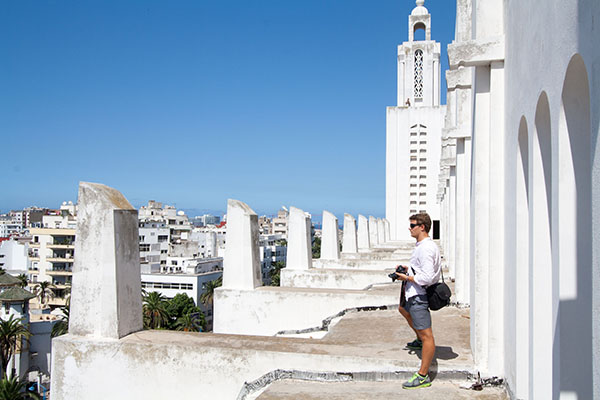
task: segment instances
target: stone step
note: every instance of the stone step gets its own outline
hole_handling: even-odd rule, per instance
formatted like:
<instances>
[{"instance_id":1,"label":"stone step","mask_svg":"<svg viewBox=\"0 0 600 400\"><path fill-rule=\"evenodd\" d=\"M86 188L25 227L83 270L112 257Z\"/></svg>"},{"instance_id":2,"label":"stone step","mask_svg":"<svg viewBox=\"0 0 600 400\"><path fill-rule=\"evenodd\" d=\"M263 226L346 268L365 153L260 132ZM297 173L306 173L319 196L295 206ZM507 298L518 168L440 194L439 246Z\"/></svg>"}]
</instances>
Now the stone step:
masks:
<instances>
[{"instance_id":1,"label":"stone step","mask_svg":"<svg viewBox=\"0 0 600 400\"><path fill-rule=\"evenodd\" d=\"M466 385L467 381L452 381L440 379L442 380L434 380L431 387L411 390L406 390L401 387L402 381L366 382L334 382L330 383L293 380L281 380L273 383L255 399L262 400L318 400L322 399L333 400L366 400L413 399L474 400L506 400L510 398L502 387L486 387L481 391L468 390L460 387L461 383Z\"/></svg>"}]
</instances>

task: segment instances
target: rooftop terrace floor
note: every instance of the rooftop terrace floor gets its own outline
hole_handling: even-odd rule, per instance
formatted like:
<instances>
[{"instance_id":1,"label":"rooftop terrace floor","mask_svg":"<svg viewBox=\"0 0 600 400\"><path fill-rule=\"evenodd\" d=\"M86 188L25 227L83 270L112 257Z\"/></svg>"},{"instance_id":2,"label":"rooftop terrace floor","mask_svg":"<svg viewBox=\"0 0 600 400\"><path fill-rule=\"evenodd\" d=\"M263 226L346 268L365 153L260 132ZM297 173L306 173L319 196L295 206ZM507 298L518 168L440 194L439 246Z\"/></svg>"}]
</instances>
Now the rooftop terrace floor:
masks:
<instances>
[{"instance_id":1,"label":"rooftop terrace floor","mask_svg":"<svg viewBox=\"0 0 600 400\"><path fill-rule=\"evenodd\" d=\"M257 397L260 400L286 399L307 400L326 398L330 400L343 399L371 399L375 400L396 398L407 399L420 399L425 397L433 399L477 399L486 400L509 399L505 391L502 387L486 387L480 392L464 389L459 385L472 384L466 378L464 371L473 371L473 363L469 345L469 310L455 307L449 307L432 313L434 334L436 341L436 353L430 374L433 379L433 385L429 388L414 390L403 390L400 384L411 375L411 368L415 371L419 368L421 351L406 350L405 344L414 339L414 335L400 314L395 310L374 311L350 313L340 319L319 342L323 344L332 344L344 346L351 354L385 358L392 357L402 361L406 368L405 372L394 376L388 375L381 381L320 382L289 379L276 381ZM437 378L438 369L444 372Z\"/></svg>"},{"instance_id":2,"label":"rooftop terrace floor","mask_svg":"<svg viewBox=\"0 0 600 400\"><path fill-rule=\"evenodd\" d=\"M311 382L290 380L288 381L279 381L273 384L256 399L261 400L319 400L325 398L329 400L383 400L398 399L409 400L426 399L463 400L473 399L478 400L505 400L509 398L503 389L495 387L486 387L481 391L477 391L461 389L458 382L446 380L435 382L431 387L413 390L402 390L400 382L351 382L331 383Z\"/></svg>"}]
</instances>

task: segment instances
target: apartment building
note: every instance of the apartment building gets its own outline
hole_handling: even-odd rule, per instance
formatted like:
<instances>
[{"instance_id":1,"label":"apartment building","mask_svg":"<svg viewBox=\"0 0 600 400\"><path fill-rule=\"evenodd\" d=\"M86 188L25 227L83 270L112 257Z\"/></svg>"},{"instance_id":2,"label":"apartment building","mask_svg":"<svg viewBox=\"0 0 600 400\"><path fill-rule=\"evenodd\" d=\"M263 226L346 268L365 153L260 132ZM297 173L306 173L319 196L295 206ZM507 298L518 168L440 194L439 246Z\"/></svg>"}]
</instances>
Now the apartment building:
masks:
<instances>
[{"instance_id":1,"label":"apartment building","mask_svg":"<svg viewBox=\"0 0 600 400\"><path fill-rule=\"evenodd\" d=\"M170 237L170 228L163 222L139 222L139 246L141 271L145 273L151 273L160 272L162 267L166 267L169 249Z\"/></svg>"},{"instance_id":2,"label":"apartment building","mask_svg":"<svg viewBox=\"0 0 600 400\"><path fill-rule=\"evenodd\" d=\"M276 234L283 235L287 239L287 230L288 218L289 212L284 206L280 211L279 209L277 216L273 218L272 223L272 229L271 233Z\"/></svg>"},{"instance_id":3,"label":"apartment building","mask_svg":"<svg viewBox=\"0 0 600 400\"><path fill-rule=\"evenodd\" d=\"M75 240L75 228L31 228L32 241L29 245L29 260L30 264L28 274L31 283L35 284L36 282L47 281L53 284L54 297L50 299L48 304L51 306L61 306L66 304L66 295L71 284L74 258Z\"/></svg>"}]
</instances>

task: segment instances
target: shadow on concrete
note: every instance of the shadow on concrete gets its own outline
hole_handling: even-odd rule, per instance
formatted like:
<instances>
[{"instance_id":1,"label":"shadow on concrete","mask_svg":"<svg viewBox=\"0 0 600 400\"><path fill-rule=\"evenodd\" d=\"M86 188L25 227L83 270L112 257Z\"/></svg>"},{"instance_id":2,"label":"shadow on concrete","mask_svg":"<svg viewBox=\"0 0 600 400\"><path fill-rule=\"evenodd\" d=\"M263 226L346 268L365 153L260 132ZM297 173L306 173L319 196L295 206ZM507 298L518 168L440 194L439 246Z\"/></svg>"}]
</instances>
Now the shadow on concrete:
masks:
<instances>
[{"instance_id":1,"label":"shadow on concrete","mask_svg":"<svg viewBox=\"0 0 600 400\"><path fill-rule=\"evenodd\" d=\"M453 351L452 347L448 346L436 346L436 351L429 370L429 376L432 381L436 379L438 370L438 360L449 360L457 358L459 355ZM421 350L408 350L408 354L414 354L420 359L422 358L422 354Z\"/></svg>"},{"instance_id":2,"label":"shadow on concrete","mask_svg":"<svg viewBox=\"0 0 600 400\"><path fill-rule=\"evenodd\" d=\"M459 355L453 351L452 347L448 346L436 346L436 348L433 363L438 359L445 360L449 360L457 358ZM408 350L408 354L416 354L421 360L421 350Z\"/></svg>"}]
</instances>

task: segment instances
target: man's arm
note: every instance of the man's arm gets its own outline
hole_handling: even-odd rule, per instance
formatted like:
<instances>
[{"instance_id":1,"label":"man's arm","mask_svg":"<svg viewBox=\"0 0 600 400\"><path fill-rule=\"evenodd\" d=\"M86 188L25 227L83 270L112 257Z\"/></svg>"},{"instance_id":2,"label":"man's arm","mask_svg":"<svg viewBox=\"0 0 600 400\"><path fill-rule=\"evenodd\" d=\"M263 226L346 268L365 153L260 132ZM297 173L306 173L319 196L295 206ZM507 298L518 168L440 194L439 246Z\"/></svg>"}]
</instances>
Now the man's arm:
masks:
<instances>
[{"instance_id":1,"label":"man's arm","mask_svg":"<svg viewBox=\"0 0 600 400\"><path fill-rule=\"evenodd\" d=\"M428 246L424 248L420 258L420 264L417 268L415 275L410 277L411 281L423 287L437 283L439 270L435 265L439 264L438 259L438 252L437 248L434 244L433 246Z\"/></svg>"}]
</instances>

